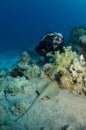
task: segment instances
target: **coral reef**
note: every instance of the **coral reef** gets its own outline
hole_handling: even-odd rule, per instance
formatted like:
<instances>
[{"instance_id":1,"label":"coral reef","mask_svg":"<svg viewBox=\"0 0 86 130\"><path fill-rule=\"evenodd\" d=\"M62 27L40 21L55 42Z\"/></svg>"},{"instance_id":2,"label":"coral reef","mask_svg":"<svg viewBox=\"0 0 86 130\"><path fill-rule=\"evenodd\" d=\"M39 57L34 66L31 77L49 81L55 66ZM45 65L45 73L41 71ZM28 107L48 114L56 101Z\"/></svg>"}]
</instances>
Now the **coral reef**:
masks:
<instances>
[{"instance_id":1,"label":"coral reef","mask_svg":"<svg viewBox=\"0 0 86 130\"><path fill-rule=\"evenodd\" d=\"M77 44L78 46L79 42L79 37L83 35L86 35L86 26L84 25L80 25L78 26L74 26L71 31L70 34L70 36L68 40L69 41L67 42L72 44L70 45L75 44L73 45Z\"/></svg>"},{"instance_id":2,"label":"coral reef","mask_svg":"<svg viewBox=\"0 0 86 130\"><path fill-rule=\"evenodd\" d=\"M85 39L86 31L86 26L84 25L81 25L73 27L71 31L70 36L67 42L68 45L72 46L72 50L77 52L79 55L83 54L86 60L86 55L85 50L86 52L85 47L86 49L86 44L84 44L86 37ZM81 39L82 39L82 40L81 41ZM83 41L83 42L82 43L82 41Z\"/></svg>"},{"instance_id":3,"label":"coral reef","mask_svg":"<svg viewBox=\"0 0 86 130\"><path fill-rule=\"evenodd\" d=\"M25 77L30 79L35 77L39 75L40 73L40 69L36 64L32 63L29 55L27 52L23 52L21 58L20 59L14 67L13 65L13 68L9 71L11 72L9 72L11 76L15 77L20 76L25 76Z\"/></svg>"},{"instance_id":4,"label":"coral reef","mask_svg":"<svg viewBox=\"0 0 86 130\"><path fill-rule=\"evenodd\" d=\"M59 51L55 52L55 57L54 55L55 62L53 64L49 63L44 65L43 70L48 77L52 80L56 80L55 79L59 82L59 87L60 87L64 88L72 92L73 93L81 95L86 95L86 64L85 59L83 55L80 55L80 57L74 52L71 51L70 48L65 48L65 52L61 54L60 55Z\"/></svg>"},{"instance_id":5,"label":"coral reef","mask_svg":"<svg viewBox=\"0 0 86 130\"><path fill-rule=\"evenodd\" d=\"M56 51L54 57L53 55L54 60L53 62L41 64L41 65L36 63L38 62L33 62L30 56L27 52L24 52L16 64L10 69L5 71L6 70L1 70L0 77L0 130L6 129L27 130L27 129L34 130L42 130L51 129L55 130L70 129L77 130L82 129L86 129L86 95L86 60L84 55L71 50L71 46L64 48L64 52L62 54L58 51ZM80 41L78 42L83 42L84 45L85 43L85 39L83 39L83 35L86 35L84 30L84 34L80 34ZM82 29L82 33L85 28L81 26L77 29L76 28L76 33L74 31L74 36L79 30L80 29Z\"/></svg>"},{"instance_id":6,"label":"coral reef","mask_svg":"<svg viewBox=\"0 0 86 130\"><path fill-rule=\"evenodd\" d=\"M68 68L66 75L65 73L61 76L60 81L63 85L64 87L65 88L69 90L74 93L81 95L86 95L86 63L84 58L82 54L79 58L80 59L76 58L74 59L72 64L70 65L69 70Z\"/></svg>"},{"instance_id":7,"label":"coral reef","mask_svg":"<svg viewBox=\"0 0 86 130\"><path fill-rule=\"evenodd\" d=\"M22 114L27 110L28 106L27 102L21 101L19 102L14 106L13 105L10 111L15 115L19 115Z\"/></svg>"},{"instance_id":8,"label":"coral reef","mask_svg":"<svg viewBox=\"0 0 86 130\"><path fill-rule=\"evenodd\" d=\"M73 64L71 64L70 69L71 77L72 75L72 80L71 80L74 85L75 83L74 87L75 85L74 89L74 93L75 92L79 94L86 95L86 64L85 59L82 54L79 58L80 59L74 59Z\"/></svg>"},{"instance_id":9,"label":"coral reef","mask_svg":"<svg viewBox=\"0 0 86 130\"><path fill-rule=\"evenodd\" d=\"M26 77L20 77L22 78L18 77L17 76L17 80L16 78L12 79L13 78L9 76L5 81L5 89L4 90L5 94L12 94L10 95L14 96L20 93L21 92L24 85L28 85L28 83L26 79L24 78Z\"/></svg>"}]
</instances>

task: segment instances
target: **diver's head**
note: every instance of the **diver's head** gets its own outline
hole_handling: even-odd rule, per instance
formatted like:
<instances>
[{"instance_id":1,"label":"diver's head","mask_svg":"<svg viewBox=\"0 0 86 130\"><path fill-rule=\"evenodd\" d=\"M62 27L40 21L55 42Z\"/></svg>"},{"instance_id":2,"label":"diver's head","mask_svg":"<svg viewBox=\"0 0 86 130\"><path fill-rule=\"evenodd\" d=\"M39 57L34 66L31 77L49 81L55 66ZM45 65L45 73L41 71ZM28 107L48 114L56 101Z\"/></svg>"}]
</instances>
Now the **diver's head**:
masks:
<instances>
[{"instance_id":1,"label":"diver's head","mask_svg":"<svg viewBox=\"0 0 86 130\"><path fill-rule=\"evenodd\" d=\"M61 44L63 41L63 35L60 33L55 33L54 37L53 38L53 45L54 49L58 47L60 43Z\"/></svg>"}]
</instances>

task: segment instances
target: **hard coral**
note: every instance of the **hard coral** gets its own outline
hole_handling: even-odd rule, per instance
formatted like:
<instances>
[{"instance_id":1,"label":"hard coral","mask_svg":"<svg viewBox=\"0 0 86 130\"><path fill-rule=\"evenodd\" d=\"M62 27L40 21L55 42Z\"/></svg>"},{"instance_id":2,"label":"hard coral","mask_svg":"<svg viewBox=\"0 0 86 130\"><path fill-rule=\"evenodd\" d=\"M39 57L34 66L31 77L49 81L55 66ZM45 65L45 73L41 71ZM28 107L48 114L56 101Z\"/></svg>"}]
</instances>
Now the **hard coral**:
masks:
<instances>
[{"instance_id":1,"label":"hard coral","mask_svg":"<svg viewBox=\"0 0 86 130\"><path fill-rule=\"evenodd\" d=\"M79 58L80 59L76 58L74 59L72 65L71 63L70 68L68 72L70 74L66 75L64 73L60 79L61 84L63 84L64 88L68 89L69 90L74 93L81 95L86 95L86 63L84 58L82 54Z\"/></svg>"},{"instance_id":2,"label":"hard coral","mask_svg":"<svg viewBox=\"0 0 86 130\"><path fill-rule=\"evenodd\" d=\"M18 102L14 107L13 105L10 111L15 115L19 115L25 112L28 107L28 104L26 102L22 101Z\"/></svg>"},{"instance_id":3,"label":"hard coral","mask_svg":"<svg viewBox=\"0 0 86 130\"><path fill-rule=\"evenodd\" d=\"M72 81L75 82L76 86L75 88L74 88L77 93L80 94L86 94L86 63L84 58L82 54L79 58L79 60L77 59L75 59L73 63L70 67L71 77L72 75Z\"/></svg>"},{"instance_id":4,"label":"hard coral","mask_svg":"<svg viewBox=\"0 0 86 130\"><path fill-rule=\"evenodd\" d=\"M39 75L40 74L40 70L38 66L34 64L30 65L28 65L28 68L23 71L23 75L26 77L30 79L35 77Z\"/></svg>"},{"instance_id":5,"label":"hard coral","mask_svg":"<svg viewBox=\"0 0 86 130\"><path fill-rule=\"evenodd\" d=\"M17 77L18 76L22 77L25 76L25 77L30 79L35 77L39 75L40 73L40 69L36 64L32 63L29 55L27 52L23 52L21 58L20 59L10 72L10 75L13 77Z\"/></svg>"}]
</instances>

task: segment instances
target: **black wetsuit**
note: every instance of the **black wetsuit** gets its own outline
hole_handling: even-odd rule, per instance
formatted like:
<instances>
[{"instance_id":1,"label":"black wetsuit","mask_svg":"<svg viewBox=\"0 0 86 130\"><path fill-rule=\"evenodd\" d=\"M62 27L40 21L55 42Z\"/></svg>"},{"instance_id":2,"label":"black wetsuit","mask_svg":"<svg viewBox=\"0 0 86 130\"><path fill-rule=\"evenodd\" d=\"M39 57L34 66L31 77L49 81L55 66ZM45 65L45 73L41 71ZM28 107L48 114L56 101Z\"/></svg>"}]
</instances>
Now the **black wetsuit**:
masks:
<instances>
[{"instance_id":1,"label":"black wetsuit","mask_svg":"<svg viewBox=\"0 0 86 130\"><path fill-rule=\"evenodd\" d=\"M55 51L60 50L58 51L63 52L63 43L62 43L57 46L58 47L54 49L53 46L53 38L57 35L53 35L51 36L47 36L39 43L40 44L36 46L35 49L37 53L41 56L43 56L45 61L48 62L50 58L51 57L46 57L46 54L50 52L52 52L53 55Z\"/></svg>"}]
</instances>

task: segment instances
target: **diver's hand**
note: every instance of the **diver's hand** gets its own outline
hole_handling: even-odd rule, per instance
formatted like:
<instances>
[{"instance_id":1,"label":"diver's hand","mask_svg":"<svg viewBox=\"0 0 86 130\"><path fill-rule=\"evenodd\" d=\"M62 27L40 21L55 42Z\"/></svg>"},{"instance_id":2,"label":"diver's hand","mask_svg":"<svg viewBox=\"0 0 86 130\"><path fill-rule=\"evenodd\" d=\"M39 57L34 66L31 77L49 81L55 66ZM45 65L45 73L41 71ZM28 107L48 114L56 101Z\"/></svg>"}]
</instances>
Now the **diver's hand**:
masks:
<instances>
[{"instance_id":1,"label":"diver's hand","mask_svg":"<svg viewBox=\"0 0 86 130\"><path fill-rule=\"evenodd\" d=\"M48 52L46 55L46 57L53 57L54 55L53 56L52 52Z\"/></svg>"}]
</instances>

